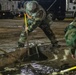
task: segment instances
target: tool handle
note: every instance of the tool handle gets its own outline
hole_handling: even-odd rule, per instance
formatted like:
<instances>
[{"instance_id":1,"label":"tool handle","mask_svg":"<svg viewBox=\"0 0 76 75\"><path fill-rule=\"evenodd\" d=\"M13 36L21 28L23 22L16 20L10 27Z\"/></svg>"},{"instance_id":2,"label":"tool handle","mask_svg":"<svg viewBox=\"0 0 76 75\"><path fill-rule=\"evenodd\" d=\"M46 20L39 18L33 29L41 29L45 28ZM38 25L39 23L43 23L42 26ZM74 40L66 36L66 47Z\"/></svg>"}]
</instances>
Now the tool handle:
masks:
<instances>
[{"instance_id":1,"label":"tool handle","mask_svg":"<svg viewBox=\"0 0 76 75\"><path fill-rule=\"evenodd\" d=\"M76 66L73 67L60 71L61 73L70 71L76 69Z\"/></svg>"},{"instance_id":2,"label":"tool handle","mask_svg":"<svg viewBox=\"0 0 76 75\"><path fill-rule=\"evenodd\" d=\"M27 40L27 45L28 55L30 55L29 48L29 44L28 33L28 28L27 17L25 16L27 16L24 12L24 21L26 34Z\"/></svg>"}]
</instances>

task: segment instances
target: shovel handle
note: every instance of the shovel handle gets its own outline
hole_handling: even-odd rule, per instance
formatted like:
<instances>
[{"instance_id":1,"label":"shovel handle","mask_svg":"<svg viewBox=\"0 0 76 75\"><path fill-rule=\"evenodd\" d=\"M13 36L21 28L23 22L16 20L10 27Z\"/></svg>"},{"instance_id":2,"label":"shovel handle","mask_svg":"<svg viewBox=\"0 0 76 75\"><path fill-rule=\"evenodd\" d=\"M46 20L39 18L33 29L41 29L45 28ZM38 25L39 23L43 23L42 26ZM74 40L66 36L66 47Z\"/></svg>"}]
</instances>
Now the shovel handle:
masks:
<instances>
[{"instance_id":1,"label":"shovel handle","mask_svg":"<svg viewBox=\"0 0 76 75\"><path fill-rule=\"evenodd\" d=\"M27 16L24 12L24 21L26 34L27 40L27 45L28 55L30 55L29 48L29 44L28 33L28 28L27 17L25 16Z\"/></svg>"}]
</instances>

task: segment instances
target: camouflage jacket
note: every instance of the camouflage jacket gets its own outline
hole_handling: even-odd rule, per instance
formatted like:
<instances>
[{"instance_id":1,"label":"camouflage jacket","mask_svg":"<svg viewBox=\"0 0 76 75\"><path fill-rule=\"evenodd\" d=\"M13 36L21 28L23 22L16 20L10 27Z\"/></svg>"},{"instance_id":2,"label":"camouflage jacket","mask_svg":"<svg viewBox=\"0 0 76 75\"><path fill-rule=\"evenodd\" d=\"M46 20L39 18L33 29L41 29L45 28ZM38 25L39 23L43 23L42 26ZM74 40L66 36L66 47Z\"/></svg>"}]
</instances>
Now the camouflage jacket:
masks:
<instances>
[{"instance_id":1,"label":"camouflage jacket","mask_svg":"<svg viewBox=\"0 0 76 75\"><path fill-rule=\"evenodd\" d=\"M68 46L70 46L75 47L76 45L76 22L71 22L68 27L66 27L65 35L65 39Z\"/></svg>"},{"instance_id":2,"label":"camouflage jacket","mask_svg":"<svg viewBox=\"0 0 76 75\"><path fill-rule=\"evenodd\" d=\"M36 5L38 5L38 9L33 13L34 12L29 12L26 7L25 9L27 17L27 21L29 29L31 29L31 28L36 26L36 27L40 25L42 21L46 18L46 13L44 9L38 4Z\"/></svg>"}]
</instances>

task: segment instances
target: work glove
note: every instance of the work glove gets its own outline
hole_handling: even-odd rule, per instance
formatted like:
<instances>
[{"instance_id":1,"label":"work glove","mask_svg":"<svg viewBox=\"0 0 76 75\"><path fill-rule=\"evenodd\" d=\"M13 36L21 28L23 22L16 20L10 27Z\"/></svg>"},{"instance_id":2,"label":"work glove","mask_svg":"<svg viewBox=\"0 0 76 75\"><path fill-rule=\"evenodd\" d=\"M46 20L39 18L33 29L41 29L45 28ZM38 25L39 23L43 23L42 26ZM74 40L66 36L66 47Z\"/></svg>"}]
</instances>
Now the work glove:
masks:
<instances>
[{"instance_id":1,"label":"work glove","mask_svg":"<svg viewBox=\"0 0 76 75\"><path fill-rule=\"evenodd\" d=\"M76 50L75 49L71 49L71 55L73 59L76 59Z\"/></svg>"}]
</instances>

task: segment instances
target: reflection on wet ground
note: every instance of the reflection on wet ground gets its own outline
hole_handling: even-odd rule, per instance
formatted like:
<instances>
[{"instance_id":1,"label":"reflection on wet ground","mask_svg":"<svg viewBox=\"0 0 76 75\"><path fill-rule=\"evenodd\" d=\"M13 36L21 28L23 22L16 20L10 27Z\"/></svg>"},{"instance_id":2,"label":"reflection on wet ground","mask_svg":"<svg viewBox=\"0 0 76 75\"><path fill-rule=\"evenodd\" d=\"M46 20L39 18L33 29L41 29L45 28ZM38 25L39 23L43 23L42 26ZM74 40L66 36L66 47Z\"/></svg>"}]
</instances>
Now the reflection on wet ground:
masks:
<instances>
[{"instance_id":1,"label":"reflection on wet ground","mask_svg":"<svg viewBox=\"0 0 76 75\"><path fill-rule=\"evenodd\" d=\"M6 72L2 72L1 71L2 75L76 75L76 70L69 71L59 74L56 73L60 73L58 72L63 71L71 67L72 66L70 66L67 64L65 64L59 67L52 67L48 66L35 63L30 63L30 64L20 67L12 68L8 68L8 67L4 69L5 71Z\"/></svg>"},{"instance_id":2,"label":"reflection on wet ground","mask_svg":"<svg viewBox=\"0 0 76 75\"><path fill-rule=\"evenodd\" d=\"M42 45L40 48L41 51L42 49L42 53L48 57L48 60L42 61L44 62L40 61L38 63L34 62L29 64L30 63L23 65L25 66L19 67L15 65L14 65L13 69L12 67L6 67L0 70L0 71L2 74L3 75L50 75L48 74L52 75L49 73L57 72L73 66L76 65L75 61L76 63L75 59L74 61L70 56L68 56L69 51L68 53L68 49L65 42L64 35L64 28L72 21L56 21L58 22L54 22L52 26L51 24L51 27L56 36L57 40L58 40L60 45L62 46L59 50L59 52L58 57L51 52L51 50L49 50L49 46L51 45L50 42L43 32L38 28L30 34L29 38L29 42L35 43L35 42ZM7 52L15 51L15 49L17 46L17 42L19 38L19 36L22 30L23 23L23 19L21 20L13 20L7 19L9 20L0 20L0 49L2 49L6 51ZM72 71L70 71L62 75L76 75L76 71L74 70ZM56 57L55 59L57 60L52 61L52 60L55 56ZM63 57L65 61L60 61ZM0 54L2 54L2 51L0 51ZM67 55L67 59L66 57ZM26 44L25 45L26 47ZM45 47L42 47L43 46Z\"/></svg>"}]
</instances>

